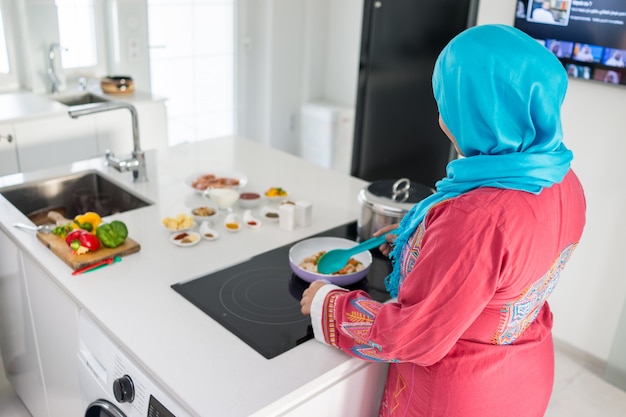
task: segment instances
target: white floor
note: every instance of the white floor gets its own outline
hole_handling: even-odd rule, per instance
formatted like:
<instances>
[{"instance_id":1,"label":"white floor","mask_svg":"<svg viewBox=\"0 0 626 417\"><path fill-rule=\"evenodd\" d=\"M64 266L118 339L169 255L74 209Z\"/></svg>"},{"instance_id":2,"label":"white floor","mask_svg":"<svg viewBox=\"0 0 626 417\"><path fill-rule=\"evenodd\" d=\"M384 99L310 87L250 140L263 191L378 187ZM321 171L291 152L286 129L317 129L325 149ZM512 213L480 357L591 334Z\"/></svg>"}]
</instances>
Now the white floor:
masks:
<instances>
[{"instance_id":1,"label":"white floor","mask_svg":"<svg viewBox=\"0 0 626 417\"><path fill-rule=\"evenodd\" d=\"M556 370L555 385L551 401L545 417L626 417L626 391L618 388L602 379L602 370L601 365L585 357L575 350L563 344L556 342ZM0 357L0 417L31 417L6 380L2 371L4 368Z\"/></svg>"}]
</instances>

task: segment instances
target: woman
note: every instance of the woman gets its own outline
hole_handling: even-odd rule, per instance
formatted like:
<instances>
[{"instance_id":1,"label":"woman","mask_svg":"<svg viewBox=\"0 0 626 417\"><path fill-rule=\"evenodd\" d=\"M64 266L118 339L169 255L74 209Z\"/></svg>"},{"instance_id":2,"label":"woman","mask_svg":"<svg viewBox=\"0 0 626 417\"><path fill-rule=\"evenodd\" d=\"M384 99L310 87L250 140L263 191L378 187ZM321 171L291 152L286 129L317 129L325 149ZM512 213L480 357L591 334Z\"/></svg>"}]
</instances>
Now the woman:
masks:
<instances>
[{"instance_id":1,"label":"woman","mask_svg":"<svg viewBox=\"0 0 626 417\"><path fill-rule=\"evenodd\" d=\"M381 247L382 252L391 256L394 267L385 284L397 301L380 305L362 291L349 292L333 285L315 282L303 293L302 312L311 316L316 338L362 360L390 362L380 416L482 417L497 416L543 417L551 394L554 374L554 355L551 335L552 315L545 300L558 281L559 274L580 239L585 221L585 202L582 187L570 167L572 153L563 145L560 109L568 85L564 68L550 51L519 30L503 25L487 25L468 29L451 41L438 57L433 74L433 90L440 114L440 126L464 157L448 163L447 176L437 183L437 192L419 203L404 217L395 233L397 237Z\"/></svg>"}]
</instances>

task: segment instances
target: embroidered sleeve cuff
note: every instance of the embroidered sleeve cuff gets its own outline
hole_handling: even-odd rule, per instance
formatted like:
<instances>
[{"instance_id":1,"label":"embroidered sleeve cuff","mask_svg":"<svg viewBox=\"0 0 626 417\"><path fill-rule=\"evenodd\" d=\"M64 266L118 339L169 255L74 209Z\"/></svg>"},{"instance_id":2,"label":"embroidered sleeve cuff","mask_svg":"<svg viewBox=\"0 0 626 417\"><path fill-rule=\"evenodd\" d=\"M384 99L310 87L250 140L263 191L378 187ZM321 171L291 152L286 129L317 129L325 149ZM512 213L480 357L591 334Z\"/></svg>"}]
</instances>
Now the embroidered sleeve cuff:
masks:
<instances>
[{"instance_id":1,"label":"embroidered sleeve cuff","mask_svg":"<svg viewBox=\"0 0 626 417\"><path fill-rule=\"evenodd\" d=\"M319 341L326 344L332 344L330 340L326 340L330 335L327 334L328 316L327 296L333 291L346 292L348 291L340 287L332 284L328 284L321 287L317 292L311 304L311 320L315 338ZM334 340L334 333L333 335L332 334Z\"/></svg>"}]
</instances>

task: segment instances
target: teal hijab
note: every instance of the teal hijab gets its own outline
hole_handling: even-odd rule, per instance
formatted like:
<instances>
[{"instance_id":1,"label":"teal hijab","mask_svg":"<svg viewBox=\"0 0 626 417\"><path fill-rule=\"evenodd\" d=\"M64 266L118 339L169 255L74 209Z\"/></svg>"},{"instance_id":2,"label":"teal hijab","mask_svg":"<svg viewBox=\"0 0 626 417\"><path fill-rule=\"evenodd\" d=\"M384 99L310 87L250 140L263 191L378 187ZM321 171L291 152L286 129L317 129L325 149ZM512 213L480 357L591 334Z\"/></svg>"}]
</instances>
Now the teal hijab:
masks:
<instances>
[{"instance_id":1,"label":"teal hijab","mask_svg":"<svg viewBox=\"0 0 626 417\"><path fill-rule=\"evenodd\" d=\"M447 176L436 183L436 193L417 204L405 215L396 231L397 237L391 256L394 267L392 272L386 279L387 290L395 297L401 284L399 260L408 241L433 205L479 187L489 187L518 190L538 194L545 188L561 181L569 170L572 154L562 142L562 130L560 111L568 84L566 72L556 57L537 41L513 27L502 25L484 25L468 29L457 36L443 49L435 64L432 80L433 90L442 120L456 141L464 157L450 162L446 167Z\"/></svg>"}]
</instances>

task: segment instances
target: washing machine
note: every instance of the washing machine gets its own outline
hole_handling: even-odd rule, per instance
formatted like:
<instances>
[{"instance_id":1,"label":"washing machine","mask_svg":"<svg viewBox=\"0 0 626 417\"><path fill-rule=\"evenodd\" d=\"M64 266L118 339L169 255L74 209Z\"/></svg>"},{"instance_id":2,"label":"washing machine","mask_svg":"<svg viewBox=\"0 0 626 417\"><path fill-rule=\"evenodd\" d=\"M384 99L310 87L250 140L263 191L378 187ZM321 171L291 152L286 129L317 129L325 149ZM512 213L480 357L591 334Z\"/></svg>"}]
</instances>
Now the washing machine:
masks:
<instances>
[{"instance_id":1,"label":"washing machine","mask_svg":"<svg viewBox=\"0 0 626 417\"><path fill-rule=\"evenodd\" d=\"M131 360L106 334L87 313L81 310L79 317L79 338L78 365L82 406L85 410L85 417L192 417L189 413Z\"/></svg>"}]
</instances>

